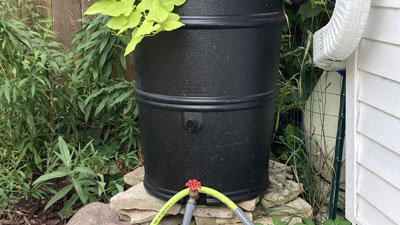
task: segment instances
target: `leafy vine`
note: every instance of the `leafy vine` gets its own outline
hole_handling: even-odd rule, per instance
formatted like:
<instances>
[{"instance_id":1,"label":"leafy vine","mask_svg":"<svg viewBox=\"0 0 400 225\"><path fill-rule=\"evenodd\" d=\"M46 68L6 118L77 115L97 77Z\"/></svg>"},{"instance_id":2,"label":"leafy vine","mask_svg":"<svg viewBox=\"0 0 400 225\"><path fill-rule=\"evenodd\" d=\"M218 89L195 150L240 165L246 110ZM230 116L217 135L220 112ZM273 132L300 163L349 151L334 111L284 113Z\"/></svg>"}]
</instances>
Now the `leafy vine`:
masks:
<instances>
[{"instance_id":1,"label":"leafy vine","mask_svg":"<svg viewBox=\"0 0 400 225\"><path fill-rule=\"evenodd\" d=\"M107 27L118 31L118 35L130 29L133 29L132 33L132 37L125 50L125 55L127 55L133 51L134 51L138 43L142 41L145 36L152 36L163 31L169 31L177 29L185 25L180 21L180 16L173 12L175 6L182 6L187 0L142 0L138 2L135 0L100 0L89 7L85 14L86 15L101 14L113 17L107 22Z\"/></svg>"}]
</instances>

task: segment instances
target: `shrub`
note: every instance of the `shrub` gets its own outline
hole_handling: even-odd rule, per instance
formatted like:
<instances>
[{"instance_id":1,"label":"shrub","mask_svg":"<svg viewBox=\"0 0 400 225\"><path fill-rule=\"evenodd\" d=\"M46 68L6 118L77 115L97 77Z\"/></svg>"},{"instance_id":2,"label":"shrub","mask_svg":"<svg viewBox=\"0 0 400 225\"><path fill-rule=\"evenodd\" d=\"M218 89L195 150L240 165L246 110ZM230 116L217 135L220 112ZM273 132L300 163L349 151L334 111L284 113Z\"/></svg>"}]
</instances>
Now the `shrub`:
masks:
<instances>
[{"instance_id":1,"label":"shrub","mask_svg":"<svg viewBox=\"0 0 400 225\"><path fill-rule=\"evenodd\" d=\"M122 73L126 66L126 62L123 56L122 41L103 25L106 18L99 16L90 21L82 21L84 28L76 34L74 48L69 52L60 44L54 41L55 34L50 29L52 20L34 13L30 5L20 1L16 4L3 0L0 4L0 150L0 192L3 208L8 208L20 199L33 197L38 199L58 193L47 206L60 198L60 190L65 195L72 196L67 204L72 210L81 204L100 199L106 201L114 194L123 189L121 168L134 168L139 162L137 151L139 144L139 134L137 122L137 106L133 94L134 82L125 81ZM15 17L23 11L29 12L28 16L22 19ZM69 165L65 163L66 148L70 153ZM48 177L38 179L33 186L33 181L43 174ZM70 171L66 176L61 176L60 171ZM113 60L116 56L121 56L119 61ZM64 215L69 216L71 212Z\"/></svg>"}]
</instances>

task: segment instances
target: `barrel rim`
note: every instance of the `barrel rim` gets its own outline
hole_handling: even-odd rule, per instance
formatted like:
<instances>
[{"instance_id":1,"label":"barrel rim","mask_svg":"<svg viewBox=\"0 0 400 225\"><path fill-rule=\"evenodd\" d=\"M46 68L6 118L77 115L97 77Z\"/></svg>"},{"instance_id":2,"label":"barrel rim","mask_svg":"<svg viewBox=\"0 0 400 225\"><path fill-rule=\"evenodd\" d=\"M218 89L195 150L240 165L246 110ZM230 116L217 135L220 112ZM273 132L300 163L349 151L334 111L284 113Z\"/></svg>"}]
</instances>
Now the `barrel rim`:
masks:
<instances>
[{"instance_id":1,"label":"barrel rim","mask_svg":"<svg viewBox=\"0 0 400 225\"><path fill-rule=\"evenodd\" d=\"M135 95L138 102L142 104L158 108L173 110L179 110L200 112L211 111L215 111L219 112L224 111L233 111L242 110L260 107L270 104L275 102L277 95L277 89L262 93L252 95L233 97L198 97L178 96L174 96L164 95L146 92L135 87Z\"/></svg>"},{"instance_id":2,"label":"barrel rim","mask_svg":"<svg viewBox=\"0 0 400 225\"><path fill-rule=\"evenodd\" d=\"M239 28L248 28L265 27L282 24L285 20L284 12L278 11L279 12L262 13L258 14L238 15L223 15L201 16L181 16L181 22L186 25L180 29L194 29L192 28L201 29L208 29Z\"/></svg>"}]
</instances>

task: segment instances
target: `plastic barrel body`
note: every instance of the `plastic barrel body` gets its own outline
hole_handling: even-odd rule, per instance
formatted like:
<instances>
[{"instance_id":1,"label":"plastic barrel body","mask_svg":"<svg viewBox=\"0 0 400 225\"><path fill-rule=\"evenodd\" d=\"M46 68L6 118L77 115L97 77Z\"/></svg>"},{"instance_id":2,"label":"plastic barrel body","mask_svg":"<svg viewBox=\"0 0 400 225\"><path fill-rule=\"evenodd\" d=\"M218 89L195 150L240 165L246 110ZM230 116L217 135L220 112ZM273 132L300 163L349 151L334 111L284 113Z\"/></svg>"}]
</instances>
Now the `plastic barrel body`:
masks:
<instances>
[{"instance_id":1,"label":"plastic barrel body","mask_svg":"<svg viewBox=\"0 0 400 225\"><path fill-rule=\"evenodd\" d=\"M188 179L198 179L205 185L220 191L235 201L251 199L267 189L268 181L268 161L274 115L274 104L277 94L277 74L279 61L281 34L284 17L282 13L282 1L264 0L187 0L186 4L177 10L186 26L176 31L160 33L153 37L144 39L134 52L135 69L137 80L135 94L139 104L140 124L145 165L145 187L152 195L167 199L183 188ZM219 201L208 197L203 203L214 204Z\"/></svg>"}]
</instances>

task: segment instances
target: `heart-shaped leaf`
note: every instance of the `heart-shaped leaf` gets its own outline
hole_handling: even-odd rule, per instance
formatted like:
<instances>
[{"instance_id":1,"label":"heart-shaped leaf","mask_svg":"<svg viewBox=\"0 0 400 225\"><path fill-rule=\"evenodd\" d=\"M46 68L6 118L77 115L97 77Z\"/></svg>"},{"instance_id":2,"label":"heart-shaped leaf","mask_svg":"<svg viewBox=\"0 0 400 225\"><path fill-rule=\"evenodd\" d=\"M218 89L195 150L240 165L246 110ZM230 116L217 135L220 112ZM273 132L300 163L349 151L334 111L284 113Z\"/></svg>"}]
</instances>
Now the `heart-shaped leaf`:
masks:
<instances>
[{"instance_id":1,"label":"heart-shaped leaf","mask_svg":"<svg viewBox=\"0 0 400 225\"><path fill-rule=\"evenodd\" d=\"M110 20L109 21L106 26L112 29L118 30L122 28L128 23L129 19L129 18L123 15L119 15L121 16L115 17Z\"/></svg>"},{"instance_id":2,"label":"heart-shaped leaf","mask_svg":"<svg viewBox=\"0 0 400 225\"><path fill-rule=\"evenodd\" d=\"M101 1L97 2L90 6L84 14L87 15L91 15L99 13L103 13L105 9L106 9L117 1L113 0L99 0Z\"/></svg>"},{"instance_id":3,"label":"heart-shaped leaf","mask_svg":"<svg viewBox=\"0 0 400 225\"><path fill-rule=\"evenodd\" d=\"M154 21L157 22L161 23L165 21L168 17L169 15L169 11L161 4L160 0L153 0L151 4L151 11L150 9L148 16L147 14L146 20Z\"/></svg>"}]
</instances>

